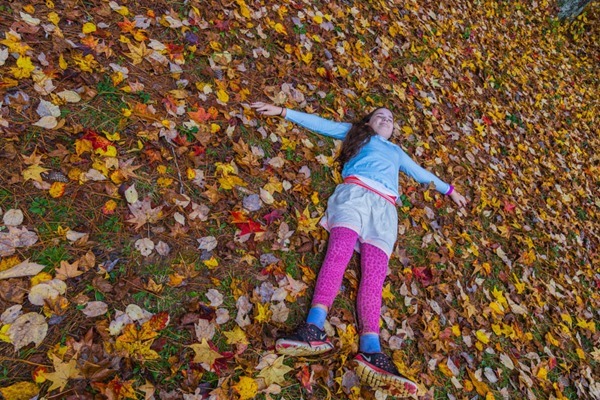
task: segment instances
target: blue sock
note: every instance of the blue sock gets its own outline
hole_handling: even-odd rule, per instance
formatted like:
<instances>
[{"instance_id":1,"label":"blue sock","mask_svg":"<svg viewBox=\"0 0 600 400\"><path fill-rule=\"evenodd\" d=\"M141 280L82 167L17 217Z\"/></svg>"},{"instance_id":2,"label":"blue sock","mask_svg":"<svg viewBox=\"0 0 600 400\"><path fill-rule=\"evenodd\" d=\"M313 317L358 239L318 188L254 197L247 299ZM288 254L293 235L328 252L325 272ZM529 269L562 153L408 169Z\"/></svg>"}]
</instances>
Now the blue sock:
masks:
<instances>
[{"instance_id":1,"label":"blue sock","mask_svg":"<svg viewBox=\"0 0 600 400\"><path fill-rule=\"evenodd\" d=\"M313 306L309 311L306 322L312 324L316 325L320 329L324 329L324 325L327 315L327 311L321 307L317 307Z\"/></svg>"},{"instance_id":2,"label":"blue sock","mask_svg":"<svg viewBox=\"0 0 600 400\"><path fill-rule=\"evenodd\" d=\"M375 333L368 333L360 336L359 344L359 348L360 352L370 353L374 353L381 352L381 349L379 335Z\"/></svg>"}]
</instances>

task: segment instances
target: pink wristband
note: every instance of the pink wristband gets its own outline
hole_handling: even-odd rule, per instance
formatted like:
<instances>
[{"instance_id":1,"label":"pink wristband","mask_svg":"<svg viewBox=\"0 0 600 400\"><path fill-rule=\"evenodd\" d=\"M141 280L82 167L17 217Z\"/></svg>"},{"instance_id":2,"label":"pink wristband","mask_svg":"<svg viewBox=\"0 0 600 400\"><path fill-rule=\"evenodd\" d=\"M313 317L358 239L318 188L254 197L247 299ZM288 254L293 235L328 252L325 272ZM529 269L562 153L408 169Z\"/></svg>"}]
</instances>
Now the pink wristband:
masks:
<instances>
[{"instance_id":1,"label":"pink wristband","mask_svg":"<svg viewBox=\"0 0 600 400\"><path fill-rule=\"evenodd\" d=\"M454 186L452 185L450 185L450 187L448 191L445 195L450 195L454 190Z\"/></svg>"}]
</instances>

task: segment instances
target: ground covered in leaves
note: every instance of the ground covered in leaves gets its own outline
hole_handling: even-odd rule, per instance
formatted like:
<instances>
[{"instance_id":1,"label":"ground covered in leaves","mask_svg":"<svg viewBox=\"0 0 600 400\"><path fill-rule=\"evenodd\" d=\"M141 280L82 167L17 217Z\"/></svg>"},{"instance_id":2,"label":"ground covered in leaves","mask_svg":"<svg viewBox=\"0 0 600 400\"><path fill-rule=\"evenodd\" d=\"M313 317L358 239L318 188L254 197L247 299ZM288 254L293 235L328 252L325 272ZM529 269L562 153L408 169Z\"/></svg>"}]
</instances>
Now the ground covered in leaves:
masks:
<instances>
[{"instance_id":1,"label":"ground covered in leaves","mask_svg":"<svg viewBox=\"0 0 600 400\"><path fill-rule=\"evenodd\" d=\"M574 22L558 22L554 2L460 1L278 1L47 1L33 0L0 4L0 355L0 393L7 399L51 398L118 399L382 398L359 386L350 361L358 346L353 302L359 277L354 259L326 327L337 345L333 355L312 360L279 357L273 353L274 339L305 317L327 236L316 224L339 177L333 160L338 143L311 134L280 119L257 117L247 103L261 100L348 122L382 104L392 109L396 117L396 140L420 163L454 185L472 201L467 210L459 210L436 192L401 176L400 237L384 293L382 339L401 371L422 383L422 394L429 398L563 399L600 398L600 354L599 155L599 5L596 1Z\"/></svg>"}]
</instances>

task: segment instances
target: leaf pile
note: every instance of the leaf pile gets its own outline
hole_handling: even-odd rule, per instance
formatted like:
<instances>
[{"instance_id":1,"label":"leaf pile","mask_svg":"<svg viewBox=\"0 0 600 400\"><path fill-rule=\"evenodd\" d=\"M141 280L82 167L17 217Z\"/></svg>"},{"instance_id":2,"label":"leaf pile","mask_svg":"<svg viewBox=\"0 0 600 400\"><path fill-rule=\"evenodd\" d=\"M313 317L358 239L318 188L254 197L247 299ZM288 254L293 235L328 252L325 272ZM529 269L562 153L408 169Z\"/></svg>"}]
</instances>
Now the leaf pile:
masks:
<instances>
[{"instance_id":1,"label":"leaf pile","mask_svg":"<svg viewBox=\"0 0 600 400\"><path fill-rule=\"evenodd\" d=\"M425 398L600 398L600 365L599 144L598 2L573 22L558 22L554 2L463 1L347 2L280 1L183 2L37 0L0 4L0 216L0 339L2 395L9 400L35 397L124 399L383 398L360 387L350 361L358 346L353 305L359 276L353 260L326 328L336 343L336 354L320 360L289 359L273 353L274 340L305 317L327 236L317 224L335 184L341 182L334 158L339 143L313 135L281 119L258 117L247 104L260 100L349 122L378 106L388 106L396 115L396 141L423 165L470 197L470 210L456 210L448 199L401 176L400 236L384 293L382 339L401 371L421 382Z\"/></svg>"}]
</instances>

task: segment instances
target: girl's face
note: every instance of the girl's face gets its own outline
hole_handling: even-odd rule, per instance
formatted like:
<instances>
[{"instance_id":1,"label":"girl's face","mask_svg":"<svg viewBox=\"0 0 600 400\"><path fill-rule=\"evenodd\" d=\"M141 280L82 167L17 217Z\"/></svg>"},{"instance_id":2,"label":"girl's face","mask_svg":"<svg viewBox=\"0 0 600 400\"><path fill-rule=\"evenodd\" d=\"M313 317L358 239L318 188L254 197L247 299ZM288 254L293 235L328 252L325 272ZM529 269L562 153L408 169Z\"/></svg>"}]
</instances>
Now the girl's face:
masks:
<instances>
[{"instance_id":1,"label":"girl's face","mask_svg":"<svg viewBox=\"0 0 600 400\"><path fill-rule=\"evenodd\" d=\"M386 108L381 108L376 110L369 120L368 124L378 135L387 140L392 136L394 127L394 120L391 111Z\"/></svg>"}]
</instances>

